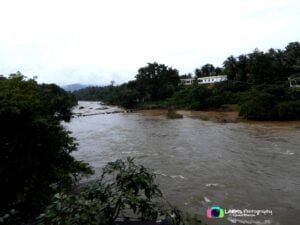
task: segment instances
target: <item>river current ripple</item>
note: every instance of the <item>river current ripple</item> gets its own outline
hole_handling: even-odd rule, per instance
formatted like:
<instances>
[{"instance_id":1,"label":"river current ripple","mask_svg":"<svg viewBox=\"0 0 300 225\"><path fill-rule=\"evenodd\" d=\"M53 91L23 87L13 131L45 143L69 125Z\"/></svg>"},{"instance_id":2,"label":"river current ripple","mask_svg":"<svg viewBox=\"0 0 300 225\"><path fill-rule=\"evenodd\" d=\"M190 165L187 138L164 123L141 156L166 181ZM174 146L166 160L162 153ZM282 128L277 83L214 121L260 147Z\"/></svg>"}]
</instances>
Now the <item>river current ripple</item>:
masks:
<instances>
[{"instance_id":1,"label":"river current ripple","mask_svg":"<svg viewBox=\"0 0 300 225\"><path fill-rule=\"evenodd\" d=\"M300 212L300 129L296 125L280 126L275 123L266 125L262 123L253 124L249 123L217 123L189 117L176 120L169 120L162 116L145 115L139 112L127 113L109 113L120 109L113 107L100 105L99 102L80 102L74 110L75 113L94 114L98 112L102 114L82 117L75 117L71 122L65 125L73 134L79 144L79 150L73 154L77 159L87 162L95 169L96 173L89 180L96 179L105 163L121 158L135 157L137 162L153 169L157 176L157 180L165 196L172 203L187 212L200 214L208 224L264 224L287 225L300 224L298 216ZM274 214L267 216L257 216L253 218L244 218L225 216L223 219L206 220L206 209L216 205L226 209L269 209Z\"/></svg>"}]
</instances>

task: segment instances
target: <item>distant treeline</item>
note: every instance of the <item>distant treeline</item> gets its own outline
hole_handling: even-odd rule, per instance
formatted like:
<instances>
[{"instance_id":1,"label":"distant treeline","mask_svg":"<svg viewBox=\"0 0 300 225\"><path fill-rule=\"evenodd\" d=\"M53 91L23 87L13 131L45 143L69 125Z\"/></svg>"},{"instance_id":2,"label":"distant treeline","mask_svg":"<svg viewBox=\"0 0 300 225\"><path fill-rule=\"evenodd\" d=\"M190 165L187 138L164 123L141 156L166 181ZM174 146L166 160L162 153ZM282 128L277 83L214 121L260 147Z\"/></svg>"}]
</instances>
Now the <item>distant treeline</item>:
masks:
<instances>
[{"instance_id":1,"label":"distant treeline","mask_svg":"<svg viewBox=\"0 0 300 225\"><path fill-rule=\"evenodd\" d=\"M294 88L290 88L288 82L288 77L297 75L300 71L300 42L288 43L284 50L274 49L264 52L255 49L252 53L241 55L237 57L231 56L225 60L222 67L215 67L211 64L207 64L201 67L195 69L194 74L185 74L180 76L178 70L163 64L153 63L148 63L148 65L139 69L135 79L124 84L115 86L111 85L99 87L90 87L74 92L78 100L99 100L111 104L120 105L127 108L142 107L151 105L154 107L170 107L201 110L209 108L217 108L225 104L238 104L241 116L250 119L272 120L279 119L300 119L300 91ZM196 83L188 87L180 85L180 78L195 78L207 76L220 75L225 73L228 77L228 81L221 82L211 86L203 86Z\"/></svg>"}]
</instances>

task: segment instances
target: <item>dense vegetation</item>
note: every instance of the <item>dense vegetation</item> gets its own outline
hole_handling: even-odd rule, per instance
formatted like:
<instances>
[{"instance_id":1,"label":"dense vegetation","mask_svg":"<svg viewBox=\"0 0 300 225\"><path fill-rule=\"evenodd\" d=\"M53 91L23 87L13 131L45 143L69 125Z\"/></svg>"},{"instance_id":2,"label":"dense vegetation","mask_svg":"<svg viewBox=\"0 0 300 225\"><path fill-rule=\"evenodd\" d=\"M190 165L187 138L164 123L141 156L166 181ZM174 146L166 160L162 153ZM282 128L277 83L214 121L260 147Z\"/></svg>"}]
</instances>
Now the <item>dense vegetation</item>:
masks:
<instances>
[{"instance_id":1,"label":"dense vegetation","mask_svg":"<svg viewBox=\"0 0 300 225\"><path fill-rule=\"evenodd\" d=\"M16 224L18 219L23 220L27 218L31 218L38 214L41 210L49 201L53 193L62 190L70 190L75 181L83 174L89 174L92 172L89 166L82 162L77 161L69 154L76 149L76 144L74 138L70 137L69 133L61 124L62 121L69 121L71 117L71 109L76 103L74 96L66 92L54 84L38 84L34 79L27 79L19 73L11 75L7 79L3 77L0 81L0 179L1 186L0 195L0 219L3 220L3 214L8 221L10 214L14 214L14 221Z\"/></svg>"},{"instance_id":2,"label":"dense vegetation","mask_svg":"<svg viewBox=\"0 0 300 225\"><path fill-rule=\"evenodd\" d=\"M178 210L174 208L164 199L161 191L155 183L155 175L149 170L142 166L135 164L133 160L129 158L125 161L119 160L108 164L103 170L101 178L93 184L85 187L77 187L77 181L84 175L88 175L93 172L88 164L76 160L69 154L77 149L77 144L61 123L70 121L72 115L71 110L73 106L77 104L75 97L53 84L39 84L33 79L28 79L18 72L6 78L0 75L0 181L1 185L0 196L0 224L29 224L50 225L113 224L117 218L137 217L141 220L154 221L158 219L163 219L169 224L201 224L200 220L195 217L186 217Z\"/></svg>"},{"instance_id":3,"label":"dense vegetation","mask_svg":"<svg viewBox=\"0 0 300 225\"><path fill-rule=\"evenodd\" d=\"M78 100L100 100L110 104L116 104L127 108L140 107L149 107L182 108L200 110L211 108L217 108L225 104L238 104L240 109L240 115L246 118L251 119L267 120L300 119L300 106L299 90L290 88L288 82L288 78L300 72L300 42L288 43L284 50L271 49L267 52L263 52L256 49L251 53L241 55L237 57L231 56L224 61L222 68L207 64L200 68L196 68L194 78L224 74L228 75L228 80L217 84L208 86L198 85L196 82L192 85L188 87L180 85L180 78L193 78L192 74L179 75L178 71L163 64L151 63L144 67L140 68L134 80L118 86L90 87L74 92Z\"/></svg>"},{"instance_id":4,"label":"dense vegetation","mask_svg":"<svg viewBox=\"0 0 300 225\"><path fill-rule=\"evenodd\" d=\"M177 89L180 81L179 75L177 70L166 66L162 64L153 63L149 63L148 66L139 69L136 76L136 80L123 84L119 86L115 86L111 85L102 87L89 87L73 93L81 100L101 100L108 103L113 104L117 104L129 108L135 107L138 102L151 101L157 101L165 99L172 96Z\"/></svg>"},{"instance_id":5,"label":"dense vegetation","mask_svg":"<svg viewBox=\"0 0 300 225\"><path fill-rule=\"evenodd\" d=\"M300 119L300 91L292 88L288 88L282 85L266 85L257 85L253 87L248 91L242 94L240 104L240 115L244 116L249 119L268 120L276 119L280 120L291 119Z\"/></svg>"}]
</instances>

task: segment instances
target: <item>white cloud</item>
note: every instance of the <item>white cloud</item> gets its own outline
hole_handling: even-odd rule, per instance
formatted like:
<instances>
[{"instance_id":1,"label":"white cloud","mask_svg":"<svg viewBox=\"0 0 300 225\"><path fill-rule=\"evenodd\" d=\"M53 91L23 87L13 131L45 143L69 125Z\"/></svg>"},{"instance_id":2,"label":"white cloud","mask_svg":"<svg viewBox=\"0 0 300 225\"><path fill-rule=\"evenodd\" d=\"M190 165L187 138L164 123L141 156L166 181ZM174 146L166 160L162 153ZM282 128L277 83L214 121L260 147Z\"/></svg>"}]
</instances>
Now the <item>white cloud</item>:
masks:
<instances>
[{"instance_id":1,"label":"white cloud","mask_svg":"<svg viewBox=\"0 0 300 225\"><path fill-rule=\"evenodd\" d=\"M300 19L300 3L295 0L212 0L208 1L190 0L93 0L78 1L56 0L19 0L2 0L0 4L0 27L1 31L0 40L0 73L8 74L19 70L30 76L37 75L42 82L71 83L76 82L98 84L108 84L112 79L120 83L133 78L138 68L149 62L156 61L178 68L182 73L191 72L197 67L209 62L220 66L227 56L250 52L256 47L265 50L271 47L282 48L289 42L300 40L300 32L297 24Z\"/></svg>"}]
</instances>

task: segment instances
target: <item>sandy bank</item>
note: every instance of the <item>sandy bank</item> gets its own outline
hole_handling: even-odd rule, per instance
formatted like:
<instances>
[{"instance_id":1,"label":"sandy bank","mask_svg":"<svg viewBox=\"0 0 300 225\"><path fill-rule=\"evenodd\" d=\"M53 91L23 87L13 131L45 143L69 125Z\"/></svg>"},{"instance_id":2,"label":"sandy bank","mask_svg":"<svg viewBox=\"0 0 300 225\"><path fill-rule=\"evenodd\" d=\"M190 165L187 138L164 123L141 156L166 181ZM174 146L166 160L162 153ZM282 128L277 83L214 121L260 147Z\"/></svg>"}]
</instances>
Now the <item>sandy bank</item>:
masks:
<instances>
[{"instance_id":1,"label":"sandy bank","mask_svg":"<svg viewBox=\"0 0 300 225\"><path fill-rule=\"evenodd\" d=\"M176 112L183 115L185 117L189 117L198 118L204 120L208 120L216 122L236 122L240 121L240 119L238 115L238 112L234 111L235 112L229 112L209 111L202 111L182 110L177 110ZM167 110L161 109L150 109L146 110L142 109L144 110L135 110L135 112L137 112L141 113L146 116L162 117L166 117L167 113Z\"/></svg>"},{"instance_id":2,"label":"sandy bank","mask_svg":"<svg viewBox=\"0 0 300 225\"><path fill-rule=\"evenodd\" d=\"M219 123L244 123L250 125L257 126L259 125L264 127L281 128L293 128L300 129L300 121L257 121L247 120L242 118L238 116L238 111L204 111L182 110L177 110L176 112L183 115L185 117L198 118L198 119L211 121ZM137 112L143 114L144 116L157 117L166 118L167 110L161 109L146 109L148 110L142 109L144 110L134 110L134 112Z\"/></svg>"}]
</instances>

